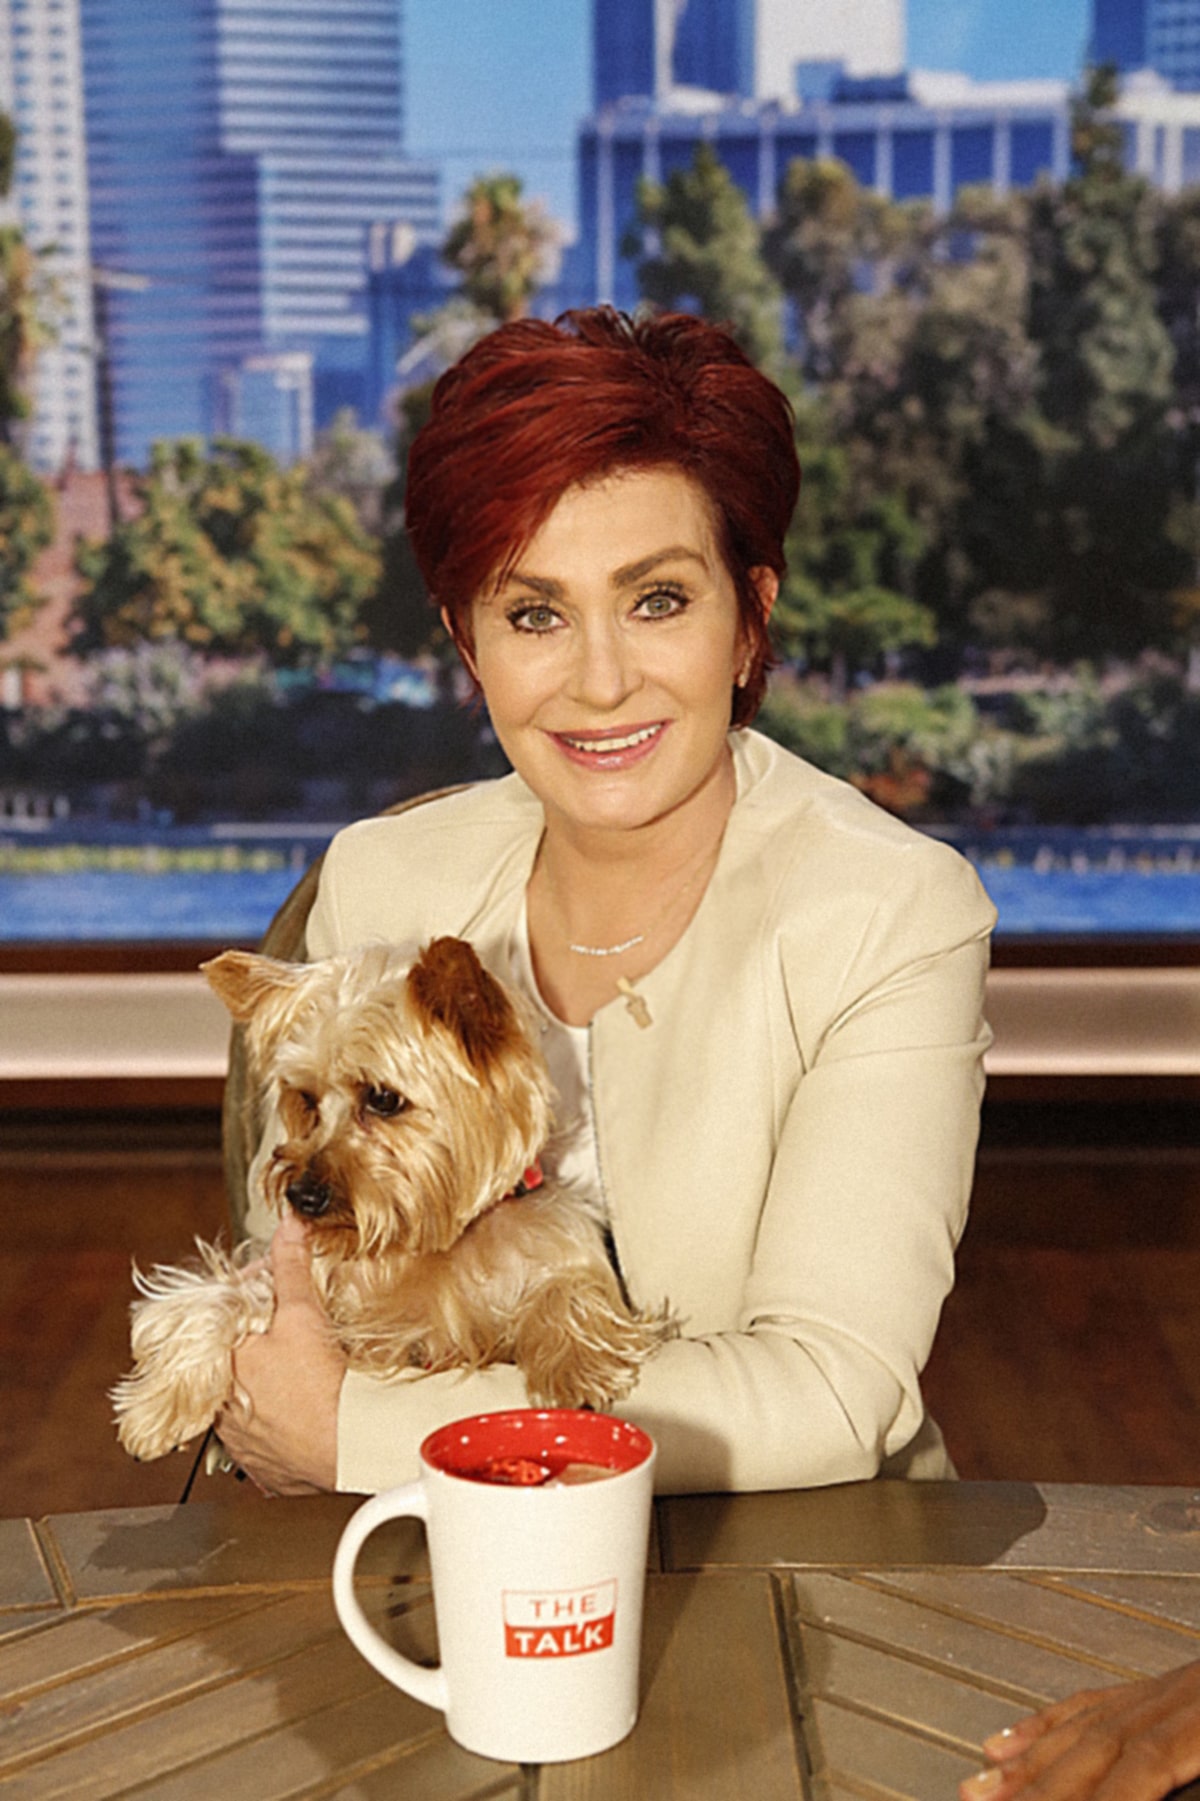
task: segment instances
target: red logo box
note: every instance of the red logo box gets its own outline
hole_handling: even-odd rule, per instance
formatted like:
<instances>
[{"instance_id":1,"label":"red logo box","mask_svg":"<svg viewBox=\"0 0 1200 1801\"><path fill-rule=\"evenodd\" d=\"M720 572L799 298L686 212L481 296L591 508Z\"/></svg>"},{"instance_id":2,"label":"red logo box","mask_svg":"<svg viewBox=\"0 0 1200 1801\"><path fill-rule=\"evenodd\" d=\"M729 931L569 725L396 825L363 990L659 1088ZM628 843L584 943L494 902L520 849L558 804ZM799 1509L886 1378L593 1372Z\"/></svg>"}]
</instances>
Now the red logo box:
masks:
<instances>
[{"instance_id":1,"label":"red logo box","mask_svg":"<svg viewBox=\"0 0 1200 1801\"><path fill-rule=\"evenodd\" d=\"M504 1591L503 1600L506 1657L541 1657L555 1658L592 1653L608 1648L613 1644L617 1585L615 1579L572 1590L548 1591Z\"/></svg>"}]
</instances>

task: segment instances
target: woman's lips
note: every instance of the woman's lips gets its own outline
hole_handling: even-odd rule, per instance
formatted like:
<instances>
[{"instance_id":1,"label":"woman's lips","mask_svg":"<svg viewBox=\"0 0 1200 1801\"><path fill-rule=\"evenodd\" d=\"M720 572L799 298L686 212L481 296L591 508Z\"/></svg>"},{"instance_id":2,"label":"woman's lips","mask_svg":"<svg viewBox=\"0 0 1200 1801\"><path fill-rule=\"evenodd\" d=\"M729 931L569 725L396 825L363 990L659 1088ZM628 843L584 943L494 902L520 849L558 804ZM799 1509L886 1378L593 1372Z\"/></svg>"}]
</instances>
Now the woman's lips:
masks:
<instances>
[{"instance_id":1,"label":"woman's lips","mask_svg":"<svg viewBox=\"0 0 1200 1801\"><path fill-rule=\"evenodd\" d=\"M581 767L604 770L622 769L640 761L651 753L667 728L668 721L658 721L643 725L588 733L556 732L549 734L567 758Z\"/></svg>"}]
</instances>

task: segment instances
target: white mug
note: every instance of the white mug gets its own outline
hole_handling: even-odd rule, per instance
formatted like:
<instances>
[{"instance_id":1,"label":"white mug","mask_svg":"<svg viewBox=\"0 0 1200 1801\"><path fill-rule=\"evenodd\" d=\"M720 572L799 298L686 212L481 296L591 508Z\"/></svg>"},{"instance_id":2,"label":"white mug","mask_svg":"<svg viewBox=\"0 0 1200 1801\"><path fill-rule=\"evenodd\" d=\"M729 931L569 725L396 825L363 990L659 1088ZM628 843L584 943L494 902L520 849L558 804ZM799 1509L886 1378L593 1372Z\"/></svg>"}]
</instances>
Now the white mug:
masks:
<instances>
[{"instance_id":1,"label":"white mug","mask_svg":"<svg viewBox=\"0 0 1200 1801\"><path fill-rule=\"evenodd\" d=\"M517 1763L556 1762L595 1754L630 1733L637 1715L639 1655L655 1446L640 1428L604 1414L562 1409L519 1409L455 1421L430 1435L420 1447L420 1479L367 1501L351 1518L338 1545L333 1574L334 1600L342 1625L358 1650L389 1682L444 1713L449 1734L464 1748L485 1756ZM354 1568L363 1543L384 1520L415 1515L426 1523L441 1665L421 1668L386 1643L368 1622L353 1591Z\"/></svg>"}]
</instances>

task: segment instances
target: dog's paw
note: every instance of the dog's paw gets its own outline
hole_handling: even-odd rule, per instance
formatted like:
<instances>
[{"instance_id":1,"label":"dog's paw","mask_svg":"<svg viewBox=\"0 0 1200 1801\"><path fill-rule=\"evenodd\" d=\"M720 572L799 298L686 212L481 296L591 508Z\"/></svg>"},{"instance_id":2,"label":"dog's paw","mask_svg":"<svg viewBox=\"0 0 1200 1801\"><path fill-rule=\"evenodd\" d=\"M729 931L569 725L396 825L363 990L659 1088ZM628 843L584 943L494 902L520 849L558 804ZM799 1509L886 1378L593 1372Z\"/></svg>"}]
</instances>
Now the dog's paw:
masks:
<instances>
[{"instance_id":1,"label":"dog's paw","mask_svg":"<svg viewBox=\"0 0 1200 1801\"><path fill-rule=\"evenodd\" d=\"M251 1332L265 1330L274 1312L273 1284L268 1266L253 1264L246 1267L217 1248L197 1242L201 1263L189 1269L158 1266L146 1276L135 1270L135 1284L142 1298L131 1307L131 1341L135 1368L111 1390L119 1442L138 1460L155 1460L204 1433L233 1393L232 1349Z\"/></svg>"},{"instance_id":2,"label":"dog's paw","mask_svg":"<svg viewBox=\"0 0 1200 1801\"><path fill-rule=\"evenodd\" d=\"M606 1284L579 1279L547 1284L535 1292L523 1313L516 1334L515 1360L523 1372L532 1400L550 1406L603 1408L625 1397L634 1386L642 1363L676 1332L673 1322L665 1316L635 1316L613 1304Z\"/></svg>"},{"instance_id":3,"label":"dog's paw","mask_svg":"<svg viewBox=\"0 0 1200 1801\"><path fill-rule=\"evenodd\" d=\"M135 1371L121 1380L110 1392L119 1442L124 1450L139 1461L152 1461L182 1448L209 1428L224 1396L215 1404L208 1398L191 1396L191 1407L175 1388L151 1377L148 1372Z\"/></svg>"}]
</instances>

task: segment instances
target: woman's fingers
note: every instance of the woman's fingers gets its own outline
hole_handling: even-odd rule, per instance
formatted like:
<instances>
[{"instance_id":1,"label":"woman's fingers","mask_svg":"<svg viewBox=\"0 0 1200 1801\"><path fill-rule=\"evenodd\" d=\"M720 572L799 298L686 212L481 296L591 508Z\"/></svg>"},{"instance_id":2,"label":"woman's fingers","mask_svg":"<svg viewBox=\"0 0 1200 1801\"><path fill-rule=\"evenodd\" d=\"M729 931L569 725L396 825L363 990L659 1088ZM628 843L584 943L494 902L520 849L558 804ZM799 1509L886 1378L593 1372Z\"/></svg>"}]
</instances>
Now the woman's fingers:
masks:
<instances>
[{"instance_id":1,"label":"woman's fingers","mask_svg":"<svg viewBox=\"0 0 1200 1801\"><path fill-rule=\"evenodd\" d=\"M277 1310L294 1305L310 1306L320 1313L312 1285L311 1252L307 1229L290 1209L278 1226L271 1241L268 1254L274 1279Z\"/></svg>"},{"instance_id":2,"label":"woman's fingers","mask_svg":"<svg viewBox=\"0 0 1200 1801\"><path fill-rule=\"evenodd\" d=\"M247 1338L234 1352L234 1377L248 1404L230 1403L218 1420L216 1429L231 1454L261 1487L277 1493L296 1494L331 1489L336 1485L337 1409L346 1361L331 1333L312 1286L310 1252L304 1226L290 1216L281 1223L271 1244L270 1257L276 1292L276 1311L268 1332Z\"/></svg>"},{"instance_id":3,"label":"woman's fingers","mask_svg":"<svg viewBox=\"0 0 1200 1801\"><path fill-rule=\"evenodd\" d=\"M995 1767L961 1785L962 1801L1094 1801L1159 1801L1200 1774L1200 1665L1199 1661L1159 1678L1083 1692L1022 1722L988 1742L984 1749Z\"/></svg>"},{"instance_id":4,"label":"woman's fingers","mask_svg":"<svg viewBox=\"0 0 1200 1801\"><path fill-rule=\"evenodd\" d=\"M1083 1690L1062 1701L1024 1718L984 1741L983 1748L986 1756L994 1763L1004 1763L1022 1754L1035 1742L1057 1727L1078 1718L1081 1714L1091 1711L1102 1699L1106 1690Z\"/></svg>"}]
</instances>

